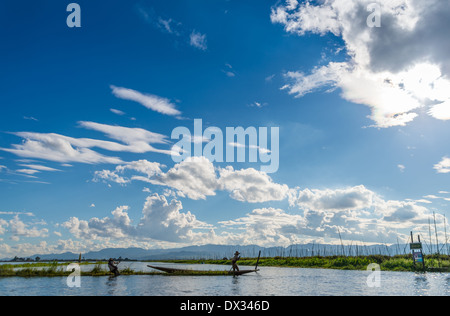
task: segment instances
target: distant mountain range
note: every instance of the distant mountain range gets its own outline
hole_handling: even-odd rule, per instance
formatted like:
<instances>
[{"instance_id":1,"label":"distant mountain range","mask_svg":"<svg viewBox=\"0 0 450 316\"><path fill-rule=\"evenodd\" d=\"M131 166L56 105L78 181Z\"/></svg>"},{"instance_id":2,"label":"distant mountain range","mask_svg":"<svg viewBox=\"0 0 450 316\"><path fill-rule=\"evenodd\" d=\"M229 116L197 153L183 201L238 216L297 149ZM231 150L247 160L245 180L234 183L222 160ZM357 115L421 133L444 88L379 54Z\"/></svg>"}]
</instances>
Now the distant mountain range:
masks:
<instances>
[{"instance_id":1,"label":"distant mountain range","mask_svg":"<svg viewBox=\"0 0 450 316\"><path fill-rule=\"evenodd\" d=\"M305 244L303 245L294 245L286 248L282 247L273 247L267 248L254 245L244 246L216 245L190 246L181 248L165 249L152 249L148 250L139 248L109 248L98 251L85 253L81 254L83 259L90 260L100 260L112 258L118 258L134 260L160 260L183 259L214 259L231 258L235 251L239 251L242 257L257 257L260 250L263 257L273 257L277 256L286 257L290 256L294 257L311 256L349 255L353 256L378 254L387 255L406 254L410 253L409 244L379 245L363 246L365 245L338 245L316 244ZM38 254L28 257L24 257L34 260L38 257L42 260L78 260L80 254L68 252L60 254ZM441 253L447 253L446 245L440 245ZM431 253L431 249L424 245L424 253ZM436 244L433 247L433 253L436 252ZM11 258L3 260L11 260Z\"/></svg>"}]
</instances>

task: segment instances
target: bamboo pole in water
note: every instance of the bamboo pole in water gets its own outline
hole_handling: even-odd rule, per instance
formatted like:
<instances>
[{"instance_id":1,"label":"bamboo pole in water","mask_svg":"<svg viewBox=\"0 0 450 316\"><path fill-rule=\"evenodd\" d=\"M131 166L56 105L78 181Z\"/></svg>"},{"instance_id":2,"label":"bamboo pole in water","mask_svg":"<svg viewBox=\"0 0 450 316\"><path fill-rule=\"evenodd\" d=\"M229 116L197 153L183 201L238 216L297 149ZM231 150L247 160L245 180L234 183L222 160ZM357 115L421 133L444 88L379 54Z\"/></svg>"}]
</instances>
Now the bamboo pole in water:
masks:
<instances>
[{"instance_id":1,"label":"bamboo pole in water","mask_svg":"<svg viewBox=\"0 0 450 316\"><path fill-rule=\"evenodd\" d=\"M446 225L447 227L446 221L446 217L444 213L444 223L445 239L445 243L447 251L447 255L449 255L448 241L447 236Z\"/></svg>"},{"instance_id":2,"label":"bamboo pole in water","mask_svg":"<svg viewBox=\"0 0 450 316\"><path fill-rule=\"evenodd\" d=\"M430 219L428 218L429 234L430 245L431 251L430 249L430 254L432 254L433 250L432 242L431 231L431 226Z\"/></svg>"},{"instance_id":3,"label":"bamboo pole in water","mask_svg":"<svg viewBox=\"0 0 450 316\"><path fill-rule=\"evenodd\" d=\"M435 228L436 245L437 249L437 253L439 256L439 245L438 236L436 222L435 212L433 211L434 224Z\"/></svg>"},{"instance_id":4,"label":"bamboo pole in water","mask_svg":"<svg viewBox=\"0 0 450 316\"><path fill-rule=\"evenodd\" d=\"M341 233L340 235L340 230L338 227L338 230L340 241L342 248L342 256L345 256L345 251L344 246L342 240Z\"/></svg>"}]
</instances>

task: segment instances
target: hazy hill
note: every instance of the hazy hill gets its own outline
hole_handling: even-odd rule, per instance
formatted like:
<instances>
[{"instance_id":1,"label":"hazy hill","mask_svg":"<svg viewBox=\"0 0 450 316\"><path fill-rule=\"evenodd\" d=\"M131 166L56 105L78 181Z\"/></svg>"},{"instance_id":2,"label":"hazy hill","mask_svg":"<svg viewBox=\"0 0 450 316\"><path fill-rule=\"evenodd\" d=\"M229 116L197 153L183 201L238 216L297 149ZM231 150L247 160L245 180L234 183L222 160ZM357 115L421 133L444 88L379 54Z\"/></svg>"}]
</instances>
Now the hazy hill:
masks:
<instances>
[{"instance_id":1,"label":"hazy hill","mask_svg":"<svg viewBox=\"0 0 450 316\"><path fill-rule=\"evenodd\" d=\"M83 253L81 258L88 259L93 259L126 258L134 260L153 260L176 259L212 259L231 258L236 250L240 252L242 257L257 257L260 250L263 257L272 257L279 256L290 257L315 256L319 255L323 256L338 255L366 255L377 254L390 255L410 253L409 245L402 244L389 246L385 245L373 245L369 246L357 245L345 245L307 244L305 245L294 245L286 248L280 247L271 247L267 248L254 245L246 246L213 245L191 246L181 248L165 249L152 249L148 250L139 248L109 248L93 252ZM26 258L34 259L39 256L41 260L78 260L80 253L72 253L68 252L60 254L37 254ZM425 244L424 253L430 253ZM444 249L445 253L446 246L442 245Z\"/></svg>"}]
</instances>

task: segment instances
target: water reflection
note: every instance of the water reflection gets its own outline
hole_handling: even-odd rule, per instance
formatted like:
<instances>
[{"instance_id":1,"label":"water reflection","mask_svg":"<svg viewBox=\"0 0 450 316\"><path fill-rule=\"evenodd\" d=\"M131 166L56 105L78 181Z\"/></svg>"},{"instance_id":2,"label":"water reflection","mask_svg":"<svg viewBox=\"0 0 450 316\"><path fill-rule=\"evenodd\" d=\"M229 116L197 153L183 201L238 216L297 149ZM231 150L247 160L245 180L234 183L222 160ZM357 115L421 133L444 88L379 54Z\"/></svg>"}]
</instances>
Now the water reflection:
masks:
<instances>
[{"instance_id":1,"label":"water reflection","mask_svg":"<svg viewBox=\"0 0 450 316\"><path fill-rule=\"evenodd\" d=\"M241 283L242 276L232 276L231 282L232 286L231 290L232 292L232 296L241 296L242 294L240 283Z\"/></svg>"},{"instance_id":2,"label":"water reflection","mask_svg":"<svg viewBox=\"0 0 450 316\"><path fill-rule=\"evenodd\" d=\"M426 274L424 273L415 273L414 278L414 295L417 296L425 296L429 295L430 287L430 285Z\"/></svg>"},{"instance_id":3,"label":"water reflection","mask_svg":"<svg viewBox=\"0 0 450 316\"><path fill-rule=\"evenodd\" d=\"M121 281L122 280L118 277L113 276L109 276L106 282L107 292L108 295L112 296L116 296L127 295L127 287L125 283Z\"/></svg>"}]
</instances>

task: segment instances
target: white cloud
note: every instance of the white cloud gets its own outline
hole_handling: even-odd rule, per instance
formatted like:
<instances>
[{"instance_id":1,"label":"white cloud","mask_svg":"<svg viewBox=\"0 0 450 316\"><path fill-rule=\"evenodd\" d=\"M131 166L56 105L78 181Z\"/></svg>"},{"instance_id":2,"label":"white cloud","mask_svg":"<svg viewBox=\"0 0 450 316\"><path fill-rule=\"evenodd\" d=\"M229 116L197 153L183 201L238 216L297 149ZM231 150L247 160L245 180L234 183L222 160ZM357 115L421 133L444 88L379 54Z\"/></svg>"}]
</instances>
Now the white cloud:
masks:
<instances>
[{"instance_id":1,"label":"white cloud","mask_svg":"<svg viewBox=\"0 0 450 316\"><path fill-rule=\"evenodd\" d=\"M399 238L406 241L408 234L402 234L397 230L412 227L424 229L424 226L419 226L429 213L427 209L416 205L412 202L387 201L385 206L377 212L373 210L369 211L359 210L343 210L338 212L318 210L304 210L303 215L288 213L281 209L268 208L256 209L245 216L234 220L222 221L218 223L227 231L219 236L228 243L253 244L272 246L299 244L308 241L322 242L338 244L341 236L344 242L349 243L356 240L360 242L379 243L388 241L394 243Z\"/></svg>"},{"instance_id":2,"label":"white cloud","mask_svg":"<svg viewBox=\"0 0 450 316\"><path fill-rule=\"evenodd\" d=\"M139 128L130 128L126 127L109 125L83 121L78 123L81 127L101 132L110 138L122 142L120 143L116 142L85 138L74 138L62 135L52 133L48 134L29 132L24 132L12 133L15 135L21 137L26 140L21 144L15 144L11 146L14 148L0 148L0 150L7 151L22 157L41 159L63 163L76 162L80 163L95 164L101 163L118 164L124 163L121 159L117 157L106 156L90 149L94 147L110 151L140 153L153 152L171 155L172 150L163 150L154 148L151 144L168 144L167 137L163 135L155 133ZM55 171L39 165L34 170L46 171Z\"/></svg>"},{"instance_id":3,"label":"white cloud","mask_svg":"<svg viewBox=\"0 0 450 316\"><path fill-rule=\"evenodd\" d=\"M162 32L170 35L177 40L177 45L179 45L178 39L182 39L183 43L189 44L191 46L204 51L207 49L207 42L206 35L191 29L180 22L168 17L164 17L157 14L153 8L144 9L143 7L139 6L138 9L140 16L143 17L146 22L150 24L154 27Z\"/></svg>"},{"instance_id":4,"label":"white cloud","mask_svg":"<svg viewBox=\"0 0 450 316\"><path fill-rule=\"evenodd\" d=\"M413 223L419 223L426 224L430 214L429 210L425 207L417 205L415 201L386 201L383 206L379 208L383 215L383 221L394 223L397 228L406 228Z\"/></svg>"},{"instance_id":5,"label":"white cloud","mask_svg":"<svg viewBox=\"0 0 450 316\"><path fill-rule=\"evenodd\" d=\"M382 4L382 28L369 28L366 23L369 13L366 8L374 1L368 0L347 1L343 0L328 0L318 4L307 1L300 5L292 1L288 1L283 5L278 5L272 9L272 22L284 25L286 31L302 36L307 33L324 34L331 33L341 38L345 44L348 62L331 62L325 66L315 68L308 74L297 72L287 72L286 77L289 82L284 88L291 94L301 97L320 88L340 89L342 97L351 102L368 106L372 111L370 118L374 121L376 127L404 126L414 120L418 115L418 109L430 106L429 114L438 119L446 120L450 118L448 107L450 96L450 59L445 51L448 51L447 38L449 7L439 0L433 0L425 5L421 0L393 0Z\"/></svg>"},{"instance_id":6,"label":"white cloud","mask_svg":"<svg viewBox=\"0 0 450 316\"><path fill-rule=\"evenodd\" d=\"M414 201L417 203L432 204L432 202L428 200L424 199L419 199Z\"/></svg>"},{"instance_id":7,"label":"white cloud","mask_svg":"<svg viewBox=\"0 0 450 316\"><path fill-rule=\"evenodd\" d=\"M222 72L226 74L228 78L229 77L232 78L236 76L236 74L233 70L233 67L229 64L225 64L226 68L227 69L223 69Z\"/></svg>"},{"instance_id":8,"label":"white cloud","mask_svg":"<svg viewBox=\"0 0 450 316\"><path fill-rule=\"evenodd\" d=\"M26 116L22 117L26 120L37 121L35 122L39 121L39 120L33 117L29 117Z\"/></svg>"},{"instance_id":9,"label":"white cloud","mask_svg":"<svg viewBox=\"0 0 450 316\"><path fill-rule=\"evenodd\" d=\"M418 203L431 203L425 200L408 201L385 200L374 192L362 186L350 187L352 188L316 190L312 189L298 190L291 190L289 200L292 206L296 206L303 211L305 225L297 233L309 236L314 236L338 240L340 232L343 239L377 243L381 240L385 241L396 242L397 237L406 241L408 235L401 230L426 231L427 221L431 214L430 210L423 206L418 205Z\"/></svg>"},{"instance_id":10,"label":"white cloud","mask_svg":"<svg viewBox=\"0 0 450 316\"><path fill-rule=\"evenodd\" d=\"M205 236L205 233L194 231L197 230L210 230L211 226L196 219L194 215L189 212L183 213L182 203L176 200L172 200L169 204L166 197L155 194L148 197L142 211L142 216L138 224L134 226L127 212L129 208L126 206L117 207L112 213L112 217L106 217L102 219L94 218L86 221L73 217L61 226L65 228L77 238L95 240L99 238L116 239L128 239L137 240L141 239L148 240L158 240L172 242L189 242Z\"/></svg>"},{"instance_id":11,"label":"white cloud","mask_svg":"<svg viewBox=\"0 0 450 316\"><path fill-rule=\"evenodd\" d=\"M241 148L245 148L256 149L258 150L260 154L264 154L271 153L271 152L269 149L255 145L247 145L249 146L236 142L231 142L227 144L232 147Z\"/></svg>"},{"instance_id":12,"label":"white cloud","mask_svg":"<svg viewBox=\"0 0 450 316\"><path fill-rule=\"evenodd\" d=\"M123 185L130 183L130 180L124 177L120 176L117 172L117 169L116 171L104 170L100 170L102 171L97 171L95 172L93 182L98 182L102 180L106 182L112 182Z\"/></svg>"},{"instance_id":13,"label":"white cloud","mask_svg":"<svg viewBox=\"0 0 450 316\"><path fill-rule=\"evenodd\" d=\"M331 32L336 35L339 35L340 31L340 25L338 21L338 13L332 8L334 7L328 5L318 6L311 5L308 0L304 5L302 5L298 11L293 11L297 9L298 3L288 0L285 6L279 6L272 9L271 19L273 23L280 23L284 25L287 32L294 32L299 35L303 35L307 32L317 33L323 35L328 32Z\"/></svg>"},{"instance_id":14,"label":"white cloud","mask_svg":"<svg viewBox=\"0 0 450 316\"><path fill-rule=\"evenodd\" d=\"M141 160L137 161L131 162L125 165L119 166L118 166L116 170L120 172L124 172L126 170L132 170L144 174L148 177L151 177L155 175L160 174L162 173L161 168L164 168L165 166L159 163L154 162L150 162L146 160Z\"/></svg>"},{"instance_id":15,"label":"white cloud","mask_svg":"<svg viewBox=\"0 0 450 316\"><path fill-rule=\"evenodd\" d=\"M85 139L76 139L56 134L46 134L23 132L13 134L26 139L21 145L14 144L12 149L5 148L1 148L1 150L15 154L21 157L41 159L65 163L70 162L76 162L92 164L101 163L105 163L118 164L122 162L120 158L104 156L88 148L96 146L101 147L108 147L116 143Z\"/></svg>"},{"instance_id":16,"label":"white cloud","mask_svg":"<svg viewBox=\"0 0 450 316\"><path fill-rule=\"evenodd\" d=\"M44 171L53 172L62 171L57 169L45 166L33 164L20 164L20 166L21 166L32 169L40 171Z\"/></svg>"},{"instance_id":17,"label":"white cloud","mask_svg":"<svg viewBox=\"0 0 450 316\"><path fill-rule=\"evenodd\" d=\"M30 227L30 224L25 223L19 219L19 215L15 215L13 219L8 222L8 231L11 235L11 240L17 241L21 238L27 238L48 237L48 229L44 228L39 230L36 226Z\"/></svg>"},{"instance_id":18,"label":"white cloud","mask_svg":"<svg viewBox=\"0 0 450 316\"><path fill-rule=\"evenodd\" d=\"M181 115L181 112L177 110L175 105L168 99L160 97L155 95L142 93L135 90L119 87L111 86L112 92L116 97L121 99L133 101L138 103L149 109L165 115L177 116Z\"/></svg>"},{"instance_id":19,"label":"white cloud","mask_svg":"<svg viewBox=\"0 0 450 316\"><path fill-rule=\"evenodd\" d=\"M434 195L427 195L425 196L424 197L424 198L433 199L440 199L441 197Z\"/></svg>"},{"instance_id":20,"label":"white cloud","mask_svg":"<svg viewBox=\"0 0 450 316\"><path fill-rule=\"evenodd\" d=\"M240 243L245 244L274 245L281 245L286 246L294 244L301 243L301 233L307 225L305 219L301 215L289 214L280 209L268 208L256 209L244 217L233 220L218 222L226 228L235 228L245 231L239 234L231 234L228 238Z\"/></svg>"},{"instance_id":21,"label":"white cloud","mask_svg":"<svg viewBox=\"0 0 450 316\"><path fill-rule=\"evenodd\" d=\"M166 166L146 161L134 162L118 166L114 171L104 170L95 172L94 181L104 180L113 182L124 185L133 181L142 181L155 185L164 186L174 190L179 197L186 197L195 200L205 199L209 196L215 196L217 191L226 191L230 192L230 197L236 200L244 202L257 203L272 201L280 201L286 198L289 190L287 185L275 183L270 176L265 173L252 168L239 170L235 170L231 167L223 168L215 168L213 164L205 157L189 157L188 159L174 166L165 173L160 169ZM122 176L126 170L134 171L145 176L135 174L128 178Z\"/></svg>"},{"instance_id":22,"label":"white cloud","mask_svg":"<svg viewBox=\"0 0 450 316\"><path fill-rule=\"evenodd\" d=\"M146 180L147 179L157 174L161 174L162 172L160 168L165 166L158 163L152 162L145 160L140 160L117 166L114 171L106 170L96 171L93 181L98 183L101 179L106 182L112 182L123 185L130 183L131 179L122 176L126 170L130 170L138 172L147 176Z\"/></svg>"},{"instance_id":23,"label":"white cloud","mask_svg":"<svg viewBox=\"0 0 450 316\"><path fill-rule=\"evenodd\" d=\"M258 208L241 217L218 222L217 227L198 220L194 214L183 209L182 203L175 198L169 202L165 195L153 194L147 198L139 220L134 223L129 214L129 206L118 206L108 217L83 220L75 217L57 226L67 229L73 236L82 241L60 240L57 245L46 245L46 252L62 252L77 248L80 252L108 247L135 247L142 244L147 247L160 245L171 246L185 244L240 244L245 245L256 244L266 246L286 246L313 240L339 244L339 234L347 244L356 241L369 243L390 242L395 243L398 237L406 242L407 234L403 234L398 230L426 231L431 212L425 207L418 205L421 201L405 201L385 200L363 186L351 187L352 188L315 190L309 189L290 189L292 206L298 206L298 210L287 211L277 208ZM45 236L48 232L20 222L15 224L16 240L20 237ZM6 234L12 223L0 219L0 233ZM9 253L14 250L0 247L0 253ZM443 216L437 216L438 225L443 225ZM31 250L23 243L23 251Z\"/></svg>"},{"instance_id":24,"label":"white cloud","mask_svg":"<svg viewBox=\"0 0 450 316\"><path fill-rule=\"evenodd\" d=\"M450 99L446 101L441 103L433 106L430 109L428 113L432 116L437 119L444 120L450 120Z\"/></svg>"},{"instance_id":25,"label":"white cloud","mask_svg":"<svg viewBox=\"0 0 450 316\"><path fill-rule=\"evenodd\" d=\"M29 175L33 175L40 172L41 171L30 169L18 169L20 170L16 170L16 172L21 173L23 173Z\"/></svg>"},{"instance_id":26,"label":"white cloud","mask_svg":"<svg viewBox=\"0 0 450 316\"><path fill-rule=\"evenodd\" d=\"M122 116L125 115L125 111L124 113L123 111L111 108L110 111L115 114Z\"/></svg>"},{"instance_id":27,"label":"white cloud","mask_svg":"<svg viewBox=\"0 0 450 316\"><path fill-rule=\"evenodd\" d=\"M190 36L190 45L197 48L201 50L206 50L207 48L207 42L206 35L200 33L193 30Z\"/></svg>"},{"instance_id":28,"label":"white cloud","mask_svg":"<svg viewBox=\"0 0 450 316\"><path fill-rule=\"evenodd\" d=\"M303 209L319 211L331 211L336 212L354 210L359 210L372 207L376 196L375 193L362 186L357 186L343 189L330 190L332 189L319 190L315 189L311 190L310 189L300 190L295 194L290 195L289 201L291 206L295 205Z\"/></svg>"},{"instance_id":29,"label":"white cloud","mask_svg":"<svg viewBox=\"0 0 450 316\"><path fill-rule=\"evenodd\" d=\"M323 66L319 68L315 68L310 75L305 75L304 73L294 72L288 72L285 77L295 83L286 85L281 89L288 89L290 94L294 94L298 97L301 97L316 90L325 86L330 86L334 85L339 81L342 74L348 70L348 65L345 63L331 63L327 66Z\"/></svg>"},{"instance_id":30,"label":"white cloud","mask_svg":"<svg viewBox=\"0 0 450 316\"><path fill-rule=\"evenodd\" d=\"M0 211L0 215L25 215L30 217L34 217L35 215L31 212L14 212L6 211L8 212Z\"/></svg>"},{"instance_id":31,"label":"white cloud","mask_svg":"<svg viewBox=\"0 0 450 316\"><path fill-rule=\"evenodd\" d=\"M204 157L191 157L176 165L165 173L158 174L152 179L147 180L152 184L166 186L175 189L179 195L183 197L185 196L195 200L204 199L208 196L216 196L215 190L218 188L217 182L217 178L215 169L212 163Z\"/></svg>"},{"instance_id":32,"label":"white cloud","mask_svg":"<svg viewBox=\"0 0 450 316\"><path fill-rule=\"evenodd\" d=\"M438 173L442 173L447 174L445 173L450 173L450 158L446 157L444 157L439 163L434 166L434 169L437 170Z\"/></svg>"},{"instance_id":33,"label":"white cloud","mask_svg":"<svg viewBox=\"0 0 450 316\"><path fill-rule=\"evenodd\" d=\"M166 20L161 17L159 17L158 20L158 25L163 29L169 33L172 34L174 33L173 27L170 25L174 22L173 21L172 19L168 19Z\"/></svg>"},{"instance_id":34,"label":"white cloud","mask_svg":"<svg viewBox=\"0 0 450 316\"><path fill-rule=\"evenodd\" d=\"M219 169L220 176L218 183L221 189L230 192L230 197L236 200L244 202L257 203L272 201L280 201L286 198L289 190L288 186L276 183L265 173L252 168L239 170L235 170L230 166L224 169Z\"/></svg>"},{"instance_id":35,"label":"white cloud","mask_svg":"<svg viewBox=\"0 0 450 316\"><path fill-rule=\"evenodd\" d=\"M162 17L157 15L154 9L145 9L139 6L138 9L139 13L144 20L152 25L164 33L167 33L176 36L181 36L184 31L181 22L178 22L171 18Z\"/></svg>"},{"instance_id":36,"label":"white cloud","mask_svg":"<svg viewBox=\"0 0 450 316\"><path fill-rule=\"evenodd\" d=\"M5 220L0 218L0 235L4 235L5 234L7 230L8 222Z\"/></svg>"},{"instance_id":37,"label":"white cloud","mask_svg":"<svg viewBox=\"0 0 450 316\"><path fill-rule=\"evenodd\" d=\"M155 133L139 128L133 128L109 125L92 122L80 121L79 125L84 128L101 132L110 138L117 140L127 145L124 145L112 142L96 141L91 140L92 145L111 151L121 151L137 153L154 152L166 154L170 155L173 152L166 150L157 149L149 144L168 144L167 136L161 134Z\"/></svg>"}]
</instances>

